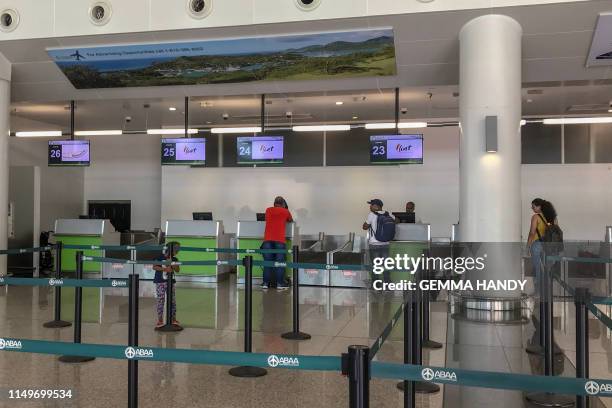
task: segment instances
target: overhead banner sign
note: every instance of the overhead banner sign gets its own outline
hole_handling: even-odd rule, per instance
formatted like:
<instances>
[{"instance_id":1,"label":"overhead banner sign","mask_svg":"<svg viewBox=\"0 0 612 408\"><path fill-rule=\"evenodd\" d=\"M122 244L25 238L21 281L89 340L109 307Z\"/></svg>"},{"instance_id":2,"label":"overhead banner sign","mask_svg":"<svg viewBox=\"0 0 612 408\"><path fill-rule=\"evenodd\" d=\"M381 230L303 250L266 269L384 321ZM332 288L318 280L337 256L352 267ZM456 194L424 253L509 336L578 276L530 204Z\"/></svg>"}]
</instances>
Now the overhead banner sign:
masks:
<instances>
[{"instance_id":1,"label":"overhead banner sign","mask_svg":"<svg viewBox=\"0 0 612 408\"><path fill-rule=\"evenodd\" d=\"M152 44L112 45L105 46L70 48L47 48L48 54L77 89L232 83L271 80L302 80L396 75L396 66L393 30L389 28L339 32L333 32L267 37L262 37Z\"/></svg>"},{"instance_id":2,"label":"overhead banner sign","mask_svg":"<svg viewBox=\"0 0 612 408\"><path fill-rule=\"evenodd\" d=\"M600 66L607 66L612 65L612 13L601 13L599 16L587 62L587 67Z\"/></svg>"}]
</instances>

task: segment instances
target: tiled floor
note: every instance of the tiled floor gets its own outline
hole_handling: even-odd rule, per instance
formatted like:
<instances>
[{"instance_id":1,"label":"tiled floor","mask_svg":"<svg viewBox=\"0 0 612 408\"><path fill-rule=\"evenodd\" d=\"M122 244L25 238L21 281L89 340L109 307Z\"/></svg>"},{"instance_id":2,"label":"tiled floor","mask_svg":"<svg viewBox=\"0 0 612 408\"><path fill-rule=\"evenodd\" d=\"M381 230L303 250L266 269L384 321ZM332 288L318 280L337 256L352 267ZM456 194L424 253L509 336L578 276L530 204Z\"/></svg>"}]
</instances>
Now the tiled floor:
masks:
<instances>
[{"instance_id":1,"label":"tiled floor","mask_svg":"<svg viewBox=\"0 0 612 408\"><path fill-rule=\"evenodd\" d=\"M338 373L270 369L267 376L256 379L239 379L227 375L228 367L148 362L139 363L140 407L171 407L343 407L348 405L347 380ZM291 293L271 290L265 293L258 290L253 295L253 350L280 354L339 355L351 344L371 344L396 311L400 298L350 289L302 288L300 297L302 330L313 335L311 341L295 342L282 339L280 334L291 329ZM243 291L230 282L213 285L179 285L178 317L187 328L178 334L161 334L152 330L154 307L151 284L142 282L140 316L140 344L146 346L241 351L243 340L242 323ZM127 405L127 365L125 361L100 359L80 365L69 365L58 362L55 356L2 352L0 356L0 388L70 388L76 394L72 401L15 403L0 399L0 406L37 407L116 407ZM432 303L431 322L431 338L445 344L442 349L424 352L424 362L430 365L525 373L539 372L539 360L527 356L523 348L533 333L533 324L510 326L484 324L448 318L446 302ZM48 288L12 287L0 290L0 336L22 338L72 341L72 328L46 330L41 324L52 318L53 292ZM101 322L83 324L83 343L125 344L127 340L127 291L123 289L104 289ZM438 408L505 406L523 407L523 393L453 386L444 386L441 393L418 398L419 406ZM610 378L610 340L595 322L591 327L591 371L595 377ZM373 379L371 383L371 407L402 407L402 393L396 389L396 381ZM559 345L568 351L569 360L573 362L572 311L563 309L560 303L556 310L556 334ZM403 346L401 320L375 358L380 361L401 362ZM568 360L563 375L573 375L573 368Z\"/></svg>"}]
</instances>

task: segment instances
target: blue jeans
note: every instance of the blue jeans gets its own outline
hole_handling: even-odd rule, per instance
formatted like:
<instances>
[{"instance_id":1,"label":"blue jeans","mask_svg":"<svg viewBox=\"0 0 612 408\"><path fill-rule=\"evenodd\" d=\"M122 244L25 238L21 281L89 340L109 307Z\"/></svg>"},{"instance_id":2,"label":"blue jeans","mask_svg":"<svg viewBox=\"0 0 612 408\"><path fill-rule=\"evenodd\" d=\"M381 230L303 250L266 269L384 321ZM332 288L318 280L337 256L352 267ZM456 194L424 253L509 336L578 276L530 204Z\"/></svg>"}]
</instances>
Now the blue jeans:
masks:
<instances>
[{"instance_id":1,"label":"blue jeans","mask_svg":"<svg viewBox=\"0 0 612 408\"><path fill-rule=\"evenodd\" d=\"M264 267L263 274L263 283L267 285L271 285L271 279L274 274L277 285L285 285L285 267ZM264 261L271 262L285 262L286 258L286 253L264 253L263 255ZM286 244L284 243L273 241L264 241L260 249L267 249L286 250Z\"/></svg>"},{"instance_id":2,"label":"blue jeans","mask_svg":"<svg viewBox=\"0 0 612 408\"><path fill-rule=\"evenodd\" d=\"M531 257L534 274L534 286L536 294L540 293L541 289L540 286L540 282L542 275L542 269L544 265L544 251L542 243L538 240L532 242L530 249L531 253Z\"/></svg>"}]
</instances>

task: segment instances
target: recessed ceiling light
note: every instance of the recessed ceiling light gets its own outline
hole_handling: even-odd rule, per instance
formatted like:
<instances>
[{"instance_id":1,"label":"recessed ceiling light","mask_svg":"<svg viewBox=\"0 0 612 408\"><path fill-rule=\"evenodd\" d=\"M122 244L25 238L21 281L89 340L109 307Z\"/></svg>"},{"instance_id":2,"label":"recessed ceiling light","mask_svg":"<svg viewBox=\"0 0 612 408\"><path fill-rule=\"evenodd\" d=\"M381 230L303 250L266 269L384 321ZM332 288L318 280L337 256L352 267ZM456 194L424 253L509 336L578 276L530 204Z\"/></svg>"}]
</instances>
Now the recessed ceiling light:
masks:
<instances>
[{"instance_id":1,"label":"recessed ceiling light","mask_svg":"<svg viewBox=\"0 0 612 408\"><path fill-rule=\"evenodd\" d=\"M175 107L169 107L169 110L171 111L175 111L178 109Z\"/></svg>"},{"instance_id":2,"label":"recessed ceiling light","mask_svg":"<svg viewBox=\"0 0 612 408\"><path fill-rule=\"evenodd\" d=\"M353 118L351 119L355 120L359 119L359 117L355 115L351 117Z\"/></svg>"},{"instance_id":3,"label":"recessed ceiling light","mask_svg":"<svg viewBox=\"0 0 612 408\"><path fill-rule=\"evenodd\" d=\"M531 99L527 99L526 101L527 103L531 103L534 101Z\"/></svg>"},{"instance_id":4,"label":"recessed ceiling light","mask_svg":"<svg viewBox=\"0 0 612 408\"><path fill-rule=\"evenodd\" d=\"M609 109L608 112L611 113L612 113L612 109Z\"/></svg>"},{"instance_id":5,"label":"recessed ceiling light","mask_svg":"<svg viewBox=\"0 0 612 408\"><path fill-rule=\"evenodd\" d=\"M344 102L340 101L336 101L335 104L338 105L343 105Z\"/></svg>"}]
</instances>

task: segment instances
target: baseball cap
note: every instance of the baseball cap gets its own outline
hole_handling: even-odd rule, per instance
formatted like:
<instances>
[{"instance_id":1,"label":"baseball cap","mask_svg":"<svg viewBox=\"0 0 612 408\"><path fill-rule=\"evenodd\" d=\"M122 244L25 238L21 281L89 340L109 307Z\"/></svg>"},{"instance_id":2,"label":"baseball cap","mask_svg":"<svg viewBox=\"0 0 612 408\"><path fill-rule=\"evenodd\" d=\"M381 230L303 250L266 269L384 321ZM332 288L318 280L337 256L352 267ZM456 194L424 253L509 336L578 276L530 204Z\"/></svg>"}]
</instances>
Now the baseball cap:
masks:
<instances>
[{"instance_id":1,"label":"baseball cap","mask_svg":"<svg viewBox=\"0 0 612 408\"><path fill-rule=\"evenodd\" d=\"M382 200L378 199L373 199L367 202L367 204L373 205L377 205L381 207L383 207L383 203Z\"/></svg>"}]
</instances>

